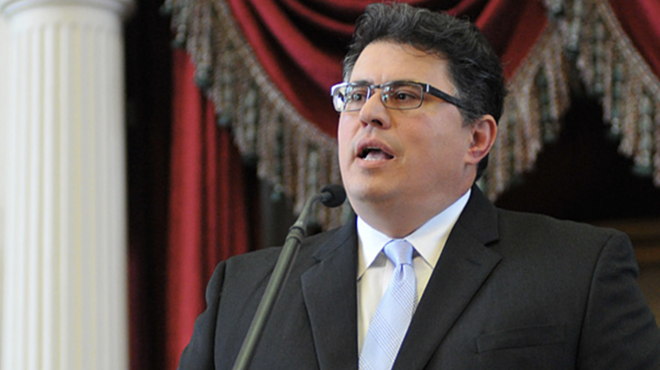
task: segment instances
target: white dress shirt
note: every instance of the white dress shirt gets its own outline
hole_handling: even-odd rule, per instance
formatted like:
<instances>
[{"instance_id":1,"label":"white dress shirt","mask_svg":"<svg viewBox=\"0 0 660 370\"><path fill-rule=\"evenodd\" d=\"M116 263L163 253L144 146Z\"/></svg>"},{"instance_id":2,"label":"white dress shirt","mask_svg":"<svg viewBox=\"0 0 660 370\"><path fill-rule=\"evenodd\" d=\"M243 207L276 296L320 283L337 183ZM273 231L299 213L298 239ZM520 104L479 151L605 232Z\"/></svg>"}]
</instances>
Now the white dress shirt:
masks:
<instances>
[{"instance_id":1,"label":"white dress shirt","mask_svg":"<svg viewBox=\"0 0 660 370\"><path fill-rule=\"evenodd\" d=\"M362 348L370 323L378 305L390 282L394 266L382 251L385 244L392 239L369 225L358 216L357 227L359 247L358 254L357 289L358 309L358 346L360 353ZM469 191L443 211L432 218L404 239L411 243L415 249L413 257L413 264L417 285L417 299L420 300L447 240L450 232L468 201L471 191Z\"/></svg>"}]
</instances>

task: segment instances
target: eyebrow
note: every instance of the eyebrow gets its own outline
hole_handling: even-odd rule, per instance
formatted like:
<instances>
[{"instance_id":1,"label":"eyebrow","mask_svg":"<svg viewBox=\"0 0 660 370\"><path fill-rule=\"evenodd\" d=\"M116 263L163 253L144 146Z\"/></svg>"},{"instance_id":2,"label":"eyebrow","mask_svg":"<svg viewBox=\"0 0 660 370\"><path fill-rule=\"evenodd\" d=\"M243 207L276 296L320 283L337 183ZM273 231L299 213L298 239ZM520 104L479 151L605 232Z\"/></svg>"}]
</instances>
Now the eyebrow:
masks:
<instances>
[{"instance_id":1,"label":"eyebrow","mask_svg":"<svg viewBox=\"0 0 660 370\"><path fill-rule=\"evenodd\" d=\"M373 85L373 83L367 80L358 80L356 81L348 81L347 83L363 85Z\"/></svg>"}]
</instances>

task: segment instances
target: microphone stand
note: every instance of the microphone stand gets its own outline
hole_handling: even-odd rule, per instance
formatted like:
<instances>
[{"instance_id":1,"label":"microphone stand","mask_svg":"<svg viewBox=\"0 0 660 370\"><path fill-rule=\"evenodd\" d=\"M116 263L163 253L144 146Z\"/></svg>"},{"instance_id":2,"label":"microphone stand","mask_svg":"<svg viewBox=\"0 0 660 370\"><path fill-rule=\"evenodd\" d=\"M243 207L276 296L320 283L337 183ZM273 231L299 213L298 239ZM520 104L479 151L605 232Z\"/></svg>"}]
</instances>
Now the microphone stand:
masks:
<instances>
[{"instance_id":1,"label":"microphone stand","mask_svg":"<svg viewBox=\"0 0 660 370\"><path fill-rule=\"evenodd\" d=\"M248 368L255 349L260 339L267 321L270 315L273 306L278 297L284 282L290 273L292 264L300 248L301 243L306 234L307 220L313 204L317 201L325 202L333 197L332 193L323 191L309 198L308 198L297 220L290 228L283 247L279 256L268 284L252 321L237 358L234 363L233 370L244 370Z\"/></svg>"}]
</instances>

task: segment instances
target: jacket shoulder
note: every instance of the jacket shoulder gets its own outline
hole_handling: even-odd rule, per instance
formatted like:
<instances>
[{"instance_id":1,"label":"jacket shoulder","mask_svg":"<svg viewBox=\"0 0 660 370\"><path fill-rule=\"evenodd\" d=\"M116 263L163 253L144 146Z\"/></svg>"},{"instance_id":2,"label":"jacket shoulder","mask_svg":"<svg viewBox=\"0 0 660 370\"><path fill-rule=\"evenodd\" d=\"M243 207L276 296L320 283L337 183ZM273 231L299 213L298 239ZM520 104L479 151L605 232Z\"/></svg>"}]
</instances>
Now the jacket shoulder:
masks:
<instances>
[{"instance_id":1,"label":"jacket shoulder","mask_svg":"<svg viewBox=\"0 0 660 370\"><path fill-rule=\"evenodd\" d=\"M615 229L595 226L589 224L567 220L561 220L549 216L538 214L504 210L498 208L498 219L500 232L505 236L516 235L522 238L545 239L545 240L562 241L577 243L587 242L591 244L600 242L604 243L612 238L619 238L628 239L627 235L622 232Z\"/></svg>"}]
</instances>

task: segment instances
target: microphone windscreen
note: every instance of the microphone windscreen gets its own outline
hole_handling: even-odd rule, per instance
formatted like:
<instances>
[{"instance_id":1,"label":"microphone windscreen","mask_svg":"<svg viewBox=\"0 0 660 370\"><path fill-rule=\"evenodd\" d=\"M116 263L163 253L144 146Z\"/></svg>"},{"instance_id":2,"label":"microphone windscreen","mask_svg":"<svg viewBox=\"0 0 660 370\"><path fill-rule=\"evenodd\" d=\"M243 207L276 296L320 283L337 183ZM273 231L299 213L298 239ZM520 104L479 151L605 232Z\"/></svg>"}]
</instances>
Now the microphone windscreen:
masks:
<instances>
[{"instance_id":1,"label":"microphone windscreen","mask_svg":"<svg viewBox=\"0 0 660 370\"><path fill-rule=\"evenodd\" d=\"M346 194L345 189L340 185L334 184L330 184L322 187L321 193L326 193L331 195L320 201L326 206L332 208L337 207L343 204L346 198Z\"/></svg>"}]
</instances>

